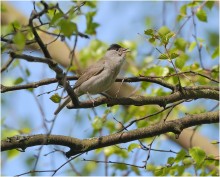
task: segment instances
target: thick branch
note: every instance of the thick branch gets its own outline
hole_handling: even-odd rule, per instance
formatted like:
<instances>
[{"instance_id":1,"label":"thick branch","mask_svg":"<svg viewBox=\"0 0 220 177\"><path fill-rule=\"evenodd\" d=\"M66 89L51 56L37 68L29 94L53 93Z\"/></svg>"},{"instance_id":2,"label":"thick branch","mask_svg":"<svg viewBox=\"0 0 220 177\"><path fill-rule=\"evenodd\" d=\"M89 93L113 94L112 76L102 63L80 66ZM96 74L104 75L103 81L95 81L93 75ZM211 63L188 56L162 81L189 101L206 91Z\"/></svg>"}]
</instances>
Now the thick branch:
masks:
<instances>
[{"instance_id":1,"label":"thick branch","mask_svg":"<svg viewBox=\"0 0 220 177\"><path fill-rule=\"evenodd\" d=\"M70 109L83 108L90 108L98 106L102 104L107 104L107 106L122 105L133 105L137 106L150 105L157 105L165 107L167 104L172 103L185 99L185 100L192 99L207 98L205 99L219 100L219 92L214 90L206 89L196 89L190 88L192 89L186 88L188 89L183 89L183 92L178 91L166 96L137 96L117 98L109 98L101 97L95 100L96 101L91 101L81 102L78 107L73 105L66 107Z\"/></svg>"},{"instance_id":2,"label":"thick branch","mask_svg":"<svg viewBox=\"0 0 220 177\"><path fill-rule=\"evenodd\" d=\"M13 149L20 148L24 150L29 147L40 145L60 145L69 147L70 151L66 152L66 156L69 157L79 153L85 152L96 149L104 147L132 141L139 139L147 138L151 137L170 132L172 132L179 135L183 129L193 126L197 125L215 123L219 122L219 112L207 112L209 113L204 113L192 115L189 115L183 118L170 121L163 122L152 125L151 126L130 131L117 133L105 136L86 139L81 140L79 139L66 136L58 135L42 135L44 134L25 136L17 136L11 137L1 141L1 151L4 151Z\"/></svg>"}]
</instances>

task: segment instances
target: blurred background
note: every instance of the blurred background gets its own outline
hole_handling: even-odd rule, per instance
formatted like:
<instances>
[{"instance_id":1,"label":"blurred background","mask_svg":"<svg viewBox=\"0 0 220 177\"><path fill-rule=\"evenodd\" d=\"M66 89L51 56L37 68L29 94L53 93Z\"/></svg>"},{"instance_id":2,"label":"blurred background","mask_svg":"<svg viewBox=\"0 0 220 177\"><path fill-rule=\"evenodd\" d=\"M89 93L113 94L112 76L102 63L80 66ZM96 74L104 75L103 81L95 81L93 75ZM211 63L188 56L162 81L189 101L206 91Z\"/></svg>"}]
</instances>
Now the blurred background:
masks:
<instances>
[{"instance_id":1,"label":"blurred background","mask_svg":"<svg viewBox=\"0 0 220 177\"><path fill-rule=\"evenodd\" d=\"M159 61L155 59L159 54L146 39L144 32L147 28L158 29L162 26L166 26L174 31L178 31L182 23L177 23L176 18L181 6L187 2L147 1L122 1L118 2L114 1L97 1L97 13L93 20L100 25L96 31L96 35L90 37L90 39L80 38L78 40L76 49L79 53L90 45L92 41L97 40L104 42L105 46L100 50L105 51L108 45L120 42L125 45L130 45L133 50L132 57L134 58L126 63L126 67L128 72L122 71L119 76L138 76L139 72L138 68L143 67L147 68L150 66L158 65L163 67L168 64L164 61ZM1 95L2 134L12 136L17 133L26 134L38 134L45 133L46 129L44 123L44 119L49 120L53 119L53 114L58 105L50 100L51 94L37 95L56 89L57 84L51 84L51 85L40 87L34 90L34 93L24 90L5 93ZM66 135L81 138L89 138L94 136L94 126L99 124L99 119L106 115L106 120L112 120L117 127L117 122L112 119L115 117L122 122L125 108L117 106L109 108L104 105L93 109L86 109L74 110L63 109L60 113L53 127L52 134ZM203 62L206 68L211 68L218 64L218 59L210 60L210 54L218 42L219 32L219 9L216 4L211 10L207 10L208 21L206 23L196 20L196 25L198 38L209 42L205 44L202 53ZM1 161L2 171L2 175L7 176L16 175L31 170L35 162L39 147L27 148L23 154L17 151L3 152ZM12 85L15 79L19 77L23 77L27 67L31 69L31 73L26 82L31 82L38 81L44 78L51 78L55 77L54 73L47 69L45 69L45 65L20 61L19 67L16 67L13 72L7 71L1 77L3 85ZM103 152L98 155L92 151L79 157L73 163L77 171L84 171L83 175L105 175L105 164L88 163L83 161L83 158L104 160L105 156ZM43 155L53 151L53 147L47 147L45 146L41 152L36 170L55 169L68 159L56 152L46 156ZM184 108L179 109L179 117L183 117L189 107L195 111L208 110L212 108L217 104L213 101L199 100L192 103L186 103ZM8 1L7 3L28 19L33 9L33 3L29 1ZM153 144L154 148L177 151L181 149L180 145L164 136L160 136ZM219 140L218 126L209 124L199 127L199 131L201 135L211 140ZM158 165L163 165L167 163L167 158L173 155L172 153L164 153L152 151L149 162ZM181 37L190 41L194 41L193 23L191 19L185 25L180 33ZM126 157L126 162L141 165L142 161L146 159L146 154L135 152L130 152L129 157ZM79 31L85 32L86 28L86 18L79 17L77 22ZM190 54L192 60L188 60L187 63L199 62L198 56L198 52L195 48ZM69 171L69 165L66 165L56 174L77 175ZM60 7L66 12L72 4L71 2L59 2ZM66 41L70 48L73 48L74 42L74 36ZM145 95L152 93L152 89L159 90L158 86L154 86L150 89L146 89ZM129 84L138 90L141 86L140 82ZM108 160L115 161L120 161L117 155L112 155ZM2 63L6 62L8 57L7 53L2 53ZM41 52L29 50L27 53L42 56ZM109 174L124 175L120 173L109 168ZM142 170L142 175L151 175L151 172ZM119 145L122 148L127 148L128 143ZM106 135L110 133L104 130L101 135ZM92 52L99 57L98 51L87 51ZM138 175L134 172L130 172L129 175ZM42 173L39 175L48 175L51 173ZM132 156L136 153L136 161ZM84 12L89 11L85 6ZM85 95L82 100L88 99ZM50 122L47 122L47 126L50 127ZM148 110L147 106L142 109ZM10 132L3 132L8 130L10 128ZM63 92L59 89L58 93ZM209 46L208 50L204 49Z\"/></svg>"}]
</instances>

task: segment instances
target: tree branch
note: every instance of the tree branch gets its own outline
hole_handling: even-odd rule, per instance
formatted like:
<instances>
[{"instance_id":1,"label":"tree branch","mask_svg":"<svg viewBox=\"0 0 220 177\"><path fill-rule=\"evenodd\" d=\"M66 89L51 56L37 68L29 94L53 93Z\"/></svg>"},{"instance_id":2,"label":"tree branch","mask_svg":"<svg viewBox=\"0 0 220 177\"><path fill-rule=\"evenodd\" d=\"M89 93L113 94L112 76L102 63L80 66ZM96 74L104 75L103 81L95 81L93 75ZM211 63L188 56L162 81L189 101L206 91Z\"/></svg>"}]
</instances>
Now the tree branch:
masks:
<instances>
[{"instance_id":1,"label":"tree branch","mask_svg":"<svg viewBox=\"0 0 220 177\"><path fill-rule=\"evenodd\" d=\"M17 54L13 52L10 52L10 56L14 59L15 58L23 59L28 61L31 62L38 62L47 64L51 70L52 69L56 74L56 77L58 81L66 90L68 94L71 98L72 102L77 105L79 105L79 101L74 92L72 88L67 81L62 69L58 66L58 64L49 58L45 58L35 57L29 55L21 54ZM4 89L4 86L1 86L1 89Z\"/></svg>"},{"instance_id":2,"label":"tree branch","mask_svg":"<svg viewBox=\"0 0 220 177\"><path fill-rule=\"evenodd\" d=\"M51 9L58 8L58 3L57 5L49 7L50 6L44 6L44 8L41 12L37 13L34 9L29 19L29 26L30 26L33 33L36 41L40 47L43 52L45 57L49 59L47 60L52 60L52 58L49 52L38 34L36 29L35 29L33 21L34 19L39 17L47 13L48 9ZM79 101L73 90L69 84L66 80L66 76L62 69L59 68L57 64L55 65L49 65L50 68L56 72L56 77L58 80L60 85L62 85L65 89L70 97L72 101L75 105L79 105ZM58 69L60 70L57 70Z\"/></svg>"},{"instance_id":3,"label":"tree branch","mask_svg":"<svg viewBox=\"0 0 220 177\"><path fill-rule=\"evenodd\" d=\"M197 125L215 123L219 122L219 111L215 112L211 112L191 115L187 115L187 116L179 119L158 123L150 126L129 131L112 134L110 135L81 140L76 138L66 136L58 135L46 135L42 134L25 136L19 136L9 137L5 140L1 140L1 151L5 151L20 148L24 150L28 147L36 146L41 145L58 145L70 147L70 151L66 152L66 156L69 157L83 152L87 152L92 150L104 147L132 141L139 139L147 138L151 137L170 132L172 132L179 135L183 129Z\"/></svg>"},{"instance_id":4,"label":"tree branch","mask_svg":"<svg viewBox=\"0 0 220 177\"><path fill-rule=\"evenodd\" d=\"M38 88L36 87L52 84L58 82L58 79L54 78L48 78L39 81L26 84L22 85L10 86L1 85L1 93L3 93L18 90L33 88ZM146 77L140 76L142 77L134 77L118 78L114 81L117 82L140 82L142 81L147 82L154 83L158 84L167 88L169 88L173 91L175 90L175 86L164 81L164 80L152 77ZM212 86L208 85L210 86L197 86L193 87L194 88L200 89L205 88L212 90L219 90L219 87L217 86ZM76 76L66 76L66 80L70 81L74 80L78 80L78 77ZM187 88L192 88L192 87L184 87ZM37 57L36 57L34 58L39 58Z\"/></svg>"},{"instance_id":5,"label":"tree branch","mask_svg":"<svg viewBox=\"0 0 220 177\"><path fill-rule=\"evenodd\" d=\"M187 89L183 88L182 92L178 91L166 96L137 96L117 98L110 98L102 97L98 98L94 101L90 101L90 100L83 102L80 103L78 107L74 105L67 106L67 108L71 109L86 108L90 108L98 106L103 104L107 104L107 106L122 105L132 105L136 106L151 105L158 105L164 107L168 104L171 103L185 99L187 100L190 99L196 99L203 98L215 100L219 100L219 92L214 90L206 89L199 89L199 90L195 88Z\"/></svg>"}]
</instances>

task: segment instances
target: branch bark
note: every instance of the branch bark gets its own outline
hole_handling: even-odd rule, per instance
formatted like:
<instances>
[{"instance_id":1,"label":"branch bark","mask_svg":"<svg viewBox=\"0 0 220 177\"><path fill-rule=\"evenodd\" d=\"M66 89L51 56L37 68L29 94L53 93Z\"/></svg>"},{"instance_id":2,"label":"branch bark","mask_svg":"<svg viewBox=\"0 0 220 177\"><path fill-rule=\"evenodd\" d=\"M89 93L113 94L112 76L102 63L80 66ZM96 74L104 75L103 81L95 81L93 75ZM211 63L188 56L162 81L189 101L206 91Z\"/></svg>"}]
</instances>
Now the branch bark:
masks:
<instances>
[{"instance_id":1,"label":"branch bark","mask_svg":"<svg viewBox=\"0 0 220 177\"><path fill-rule=\"evenodd\" d=\"M187 100L190 99L196 99L203 98L215 100L219 100L219 92L215 90L205 89L197 89L193 88L189 89L183 89L183 92L179 91L173 93L169 95L163 96L140 96L142 95L129 97L115 98L109 98L101 97L95 100L96 101L91 101L89 100L84 102L80 102L79 106L71 105L66 107L69 109L88 108L96 107L102 104L107 104L107 106L122 105L132 105L136 106L151 105L158 105L164 107L168 104L171 103L185 99Z\"/></svg>"},{"instance_id":2,"label":"branch bark","mask_svg":"<svg viewBox=\"0 0 220 177\"><path fill-rule=\"evenodd\" d=\"M79 139L71 137L59 135L46 135L42 134L25 136L19 136L9 137L5 140L1 140L1 151L6 151L8 150L20 148L24 150L29 147L40 145L57 145L66 146L71 149L65 154L68 158L72 156L83 152L87 152L96 149L104 147L132 141L139 139L147 138L151 137L170 132L172 132L178 135L182 132L182 130L196 125L205 124L215 123L219 122L219 112L207 112L209 113L204 113L192 115L188 115L182 118L170 121L158 123L145 128L141 128L125 132L122 132L100 137L96 137L88 139Z\"/></svg>"}]
</instances>

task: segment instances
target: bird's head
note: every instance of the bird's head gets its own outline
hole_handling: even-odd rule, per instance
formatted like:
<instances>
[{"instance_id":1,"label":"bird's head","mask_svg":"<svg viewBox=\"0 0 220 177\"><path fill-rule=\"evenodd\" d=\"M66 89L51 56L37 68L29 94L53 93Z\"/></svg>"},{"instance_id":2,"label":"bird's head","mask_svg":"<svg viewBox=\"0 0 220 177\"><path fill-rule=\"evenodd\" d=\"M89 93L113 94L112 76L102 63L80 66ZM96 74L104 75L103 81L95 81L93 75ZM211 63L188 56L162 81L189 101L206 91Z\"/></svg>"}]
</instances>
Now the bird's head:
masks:
<instances>
[{"instance_id":1,"label":"bird's head","mask_svg":"<svg viewBox=\"0 0 220 177\"><path fill-rule=\"evenodd\" d=\"M110 45L110 46L107 50L107 55L111 57L112 55L112 57L116 57L125 58L127 52L130 52L130 50L126 48L124 48L117 44L114 44Z\"/></svg>"}]
</instances>

